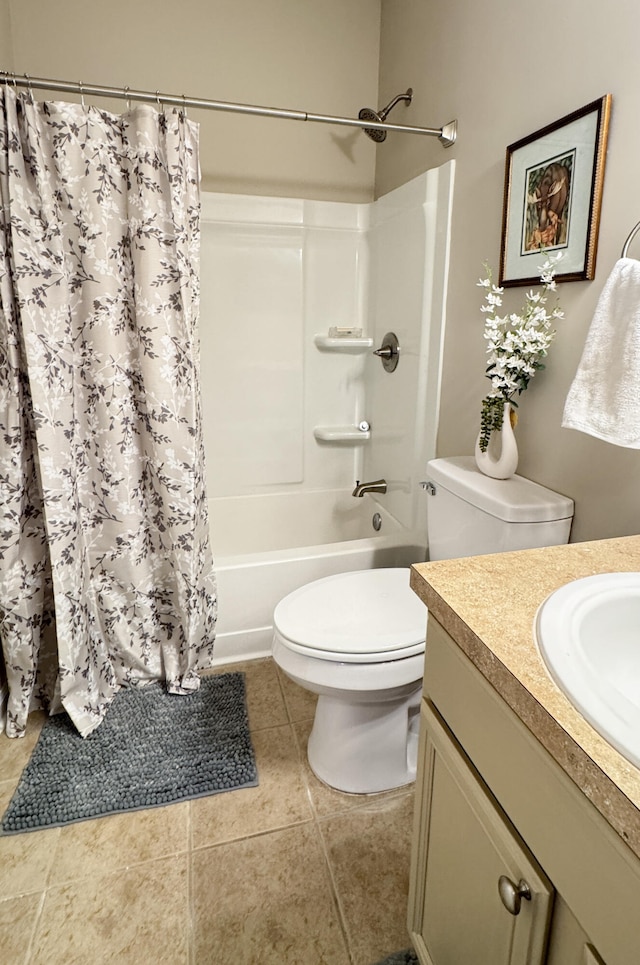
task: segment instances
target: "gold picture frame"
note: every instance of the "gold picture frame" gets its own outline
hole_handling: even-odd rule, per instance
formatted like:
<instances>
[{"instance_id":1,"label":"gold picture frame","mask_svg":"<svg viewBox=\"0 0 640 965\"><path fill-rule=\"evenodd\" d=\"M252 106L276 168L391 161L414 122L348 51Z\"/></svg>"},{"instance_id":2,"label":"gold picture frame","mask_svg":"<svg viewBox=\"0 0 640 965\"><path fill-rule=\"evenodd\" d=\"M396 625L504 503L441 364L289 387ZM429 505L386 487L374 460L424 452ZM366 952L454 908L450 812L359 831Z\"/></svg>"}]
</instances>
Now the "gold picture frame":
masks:
<instances>
[{"instance_id":1,"label":"gold picture frame","mask_svg":"<svg viewBox=\"0 0 640 965\"><path fill-rule=\"evenodd\" d=\"M504 287L537 284L540 278L539 266L543 261L542 253L563 252L555 277L558 282L594 279L611 102L612 96L608 94L507 147L500 263L500 285Z\"/></svg>"}]
</instances>

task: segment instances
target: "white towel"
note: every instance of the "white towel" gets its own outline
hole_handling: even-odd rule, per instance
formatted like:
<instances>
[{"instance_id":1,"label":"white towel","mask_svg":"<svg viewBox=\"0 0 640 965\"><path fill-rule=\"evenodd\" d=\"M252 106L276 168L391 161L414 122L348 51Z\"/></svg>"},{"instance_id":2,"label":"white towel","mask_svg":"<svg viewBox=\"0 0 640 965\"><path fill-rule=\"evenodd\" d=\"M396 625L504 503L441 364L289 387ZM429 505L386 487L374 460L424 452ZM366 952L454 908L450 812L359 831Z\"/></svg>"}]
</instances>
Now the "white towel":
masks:
<instances>
[{"instance_id":1,"label":"white towel","mask_svg":"<svg viewBox=\"0 0 640 965\"><path fill-rule=\"evenodd\" d=\"M623 257L616 262L599 299L587 337L581 360L566 400L562 423L563 427L575 429L622 447L640 448L640 261Z\"/></svg>"}]
</instances>

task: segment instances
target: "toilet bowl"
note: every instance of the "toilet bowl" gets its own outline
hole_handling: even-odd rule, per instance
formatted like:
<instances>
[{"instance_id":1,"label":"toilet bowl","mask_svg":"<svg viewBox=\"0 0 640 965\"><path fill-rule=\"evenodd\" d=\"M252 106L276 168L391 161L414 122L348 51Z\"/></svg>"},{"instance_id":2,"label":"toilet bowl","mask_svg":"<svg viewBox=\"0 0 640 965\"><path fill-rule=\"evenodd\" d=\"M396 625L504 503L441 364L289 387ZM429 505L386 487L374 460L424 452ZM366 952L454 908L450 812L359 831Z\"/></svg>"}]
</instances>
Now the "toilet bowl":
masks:
<instances>
[{"instance_id":1,"label":"toilet bowl","mask_svg":"<svg viewBox=\"0 0 640 965\"><path fill-rule=\"evenodd\" d=\"M308 758L311 769L322 781L339 790L355 793L371 793L408 784L415 778L418 726L426 621L425 608L409 588L409 569L393 568L339 573L303 586L285 597L274 610L273 658L284 673L298 684L319 695L308 745Z\"/></svg>"},{"instance_id":2,"label":"toilet bowl","mask_svg":"<svg viewBox=\"0 0 640 965\"><path fill-rule=\"evenodd\" d=\"M345 792L372 793L405 785L414 780L426 626L426 609L410 589L408 568L386 568L335 574L301 587L280 601L274 612L273 659L294 682L319 695L308 747L308 761L314 773L327 784ZM479 473L472 456L432 460L428 465L428 535L430 560L435 560L567 543L573 514L573 501L519 476L500 481Z\"/></svg>"}]
</instances>

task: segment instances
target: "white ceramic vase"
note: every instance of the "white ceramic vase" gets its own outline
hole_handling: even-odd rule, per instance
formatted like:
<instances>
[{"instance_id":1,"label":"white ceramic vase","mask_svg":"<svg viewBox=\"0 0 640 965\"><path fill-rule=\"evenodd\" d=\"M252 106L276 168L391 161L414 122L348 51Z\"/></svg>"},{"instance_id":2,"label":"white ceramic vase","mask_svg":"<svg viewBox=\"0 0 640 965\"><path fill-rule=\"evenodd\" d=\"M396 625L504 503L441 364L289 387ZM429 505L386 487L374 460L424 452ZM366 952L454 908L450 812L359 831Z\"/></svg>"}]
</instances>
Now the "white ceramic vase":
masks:
<instances>
[{"instance_id":1,"label":"white ceramic vase","mask_svg":"<svg viewBox=\"0 0 640 965\"><path fill-rule=\"evenodd\" d=\"M502 429L491 433L486 453L481 451L479 442L480 433L476 441L475 452L475 459L479 470L488 476L499 479L507 479L514 475L517 469L518 459L518 451L515 436L511 422L511 407L508 402L504 404Z\"/></svg>"}]
</instances>

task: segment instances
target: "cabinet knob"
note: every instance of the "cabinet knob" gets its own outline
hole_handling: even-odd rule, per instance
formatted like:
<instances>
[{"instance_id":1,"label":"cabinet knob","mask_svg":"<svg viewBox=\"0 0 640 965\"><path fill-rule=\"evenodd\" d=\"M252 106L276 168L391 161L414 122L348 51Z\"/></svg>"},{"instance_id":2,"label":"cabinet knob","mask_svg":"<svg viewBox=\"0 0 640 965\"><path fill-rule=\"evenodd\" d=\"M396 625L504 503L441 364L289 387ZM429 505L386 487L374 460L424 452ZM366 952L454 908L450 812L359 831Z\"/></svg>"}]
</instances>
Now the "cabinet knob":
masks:
<instances>
[{"instance_id":1,"label":"cabinet knob","mask_svg":"<svg viewBox=\"0 0 640 965\"><path fill-rule=\"evenodd\" d=\"M532 898L530 887L524 879L520 879L517 885L507 876L503 875L499 877L498 888L501 900L504 906L510 914L517 916L521 909L521 899L530 900Z\"/></svg>"}]
</instances>

